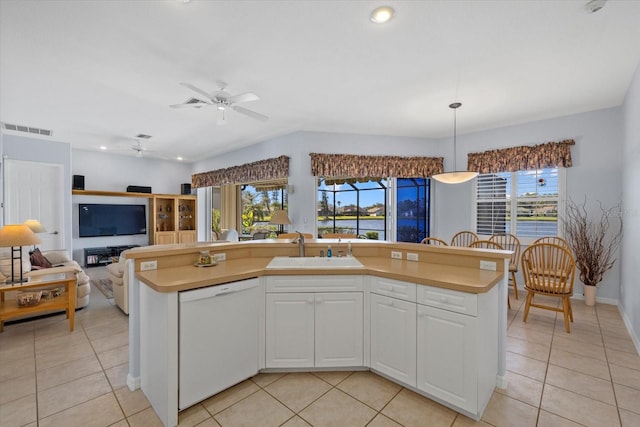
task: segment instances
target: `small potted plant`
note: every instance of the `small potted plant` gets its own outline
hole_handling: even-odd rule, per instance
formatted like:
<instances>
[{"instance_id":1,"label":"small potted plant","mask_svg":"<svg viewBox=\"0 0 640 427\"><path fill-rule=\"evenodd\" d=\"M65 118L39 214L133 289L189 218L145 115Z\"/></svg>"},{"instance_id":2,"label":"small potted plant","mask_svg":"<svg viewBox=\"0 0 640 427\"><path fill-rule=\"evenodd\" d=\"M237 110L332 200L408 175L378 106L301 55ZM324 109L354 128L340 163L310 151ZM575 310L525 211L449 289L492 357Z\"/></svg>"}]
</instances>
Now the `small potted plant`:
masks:
<instances>
[{"instance_id":1,"label":"small potted plant","mask_svg":"<svg viewBox=\"0 0 640 427\"><path fill-rule=\"evenodd\" d=\"M570 200L567 202L566 215L563 221L565 237L573 250L576 263L576 267L579 271L579 277L584 286L585 304L592 307L595 303L596 291L596 285L601 282L606 271L612 268L616 260L614 256L622 238L622 219L620 215L620 204L606 210L599 201L599 205L601 213L598 221L589 218L586 208L586 196L584 202L579 205ZM610 221L612 217L619 217L619 226L615 231L609 232L611 225Z\"/></svg>"}]
</instances>

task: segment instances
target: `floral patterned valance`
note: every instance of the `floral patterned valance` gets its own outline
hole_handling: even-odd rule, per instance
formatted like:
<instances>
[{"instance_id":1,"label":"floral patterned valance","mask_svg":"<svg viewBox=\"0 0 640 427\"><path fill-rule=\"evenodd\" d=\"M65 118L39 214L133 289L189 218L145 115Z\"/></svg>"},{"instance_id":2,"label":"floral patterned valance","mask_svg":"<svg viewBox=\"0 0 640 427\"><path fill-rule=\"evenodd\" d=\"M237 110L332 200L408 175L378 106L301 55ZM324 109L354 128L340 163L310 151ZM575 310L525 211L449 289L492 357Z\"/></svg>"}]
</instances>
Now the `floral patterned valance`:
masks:
<instances>
[{"instance_id":1,"label":"floral patterned valance","mask_svg":"<svg viewBox=\"0 0 640 427\"><path fill-rule=\"evenodd\" d=\"M289 172L289 156L280 156L280 157L262 160L255 162L246 164L192 175L192 187L196 188L212 186L218 186L226 184L237 184L246 183L284 178L288 178Z\"/></svg>"},{"instance_id":2,"label":"floral patterned valance","mask_svg":"<svg viewBox=\"0 0 640 427\"><path fill-rule=\"evenodd\" d=\"M521 146L487 151L479 153L468 153L468 170L483 173L512 172L523 170L530 170L557 167L571 167L572 163L570 147L576 143L573 139L569 139L558 142L549 142L542 144L531 146Z\"/></svg>"},{"instance_id":3,"label":"floral patterned valance","mask_svg":"<svg viewBox=\"0 0 640 427\"><path fill-rule=\"evenodd\" d=\"M389 156L376 156L341 154L326 154L310 153L311 159L311 174L320 177L344 177L363 178L367 177L424 178L443 172L443 157L411 157Z\"/></svg>"}]
</instances>

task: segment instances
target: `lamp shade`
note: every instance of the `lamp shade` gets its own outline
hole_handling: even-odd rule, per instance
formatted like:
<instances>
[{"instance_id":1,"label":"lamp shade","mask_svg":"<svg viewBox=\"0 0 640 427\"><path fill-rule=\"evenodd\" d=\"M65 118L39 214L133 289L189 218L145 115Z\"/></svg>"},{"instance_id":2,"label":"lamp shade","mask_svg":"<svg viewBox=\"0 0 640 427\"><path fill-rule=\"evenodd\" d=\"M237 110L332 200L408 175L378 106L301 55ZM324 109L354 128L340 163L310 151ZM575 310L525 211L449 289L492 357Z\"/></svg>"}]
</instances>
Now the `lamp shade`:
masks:
<instances>
[{"instance_id":1,"label":"lamp shade","mask_svg":"<svg viewBox=\"0 0 640 427\"><path fill-rule=\"evenodd\" d=\"M41 241L30 228L23 224L11 224L3 226L0 230L0 247L15 247L39 244Z\"/></svg>"},{"instance_id":2,"label":"lamp shade","mask_svg":"<svg viewBox=\"0 0 640 427\"><path fill-rule=\"evenodd\" d=\"M280 209L275 211L274 212L270 221L271 224L283 225L288 224L286 225L291 224L291 222L288 216L286 211Z\"/></svg>"},{"instance_id":3,"label":"lamp shade","mask_svg":"<svg viewBox=\"0 0 640 427\"><path fill-rule=\"evenodd\" d=\"M432 175L432 178L442 183L450 184L454 184L463 183L471 180L479 174L477 172L465 171L455 171L453 172L445 172L440 174Z\"/></svg>"},{"instance_id":4,"label":"lamp shade","mask_svg":"<svg viewBox=\"0 0 640 427\"><path fill-rule=\"evenodd\" d=\"M37 220L31 219L24 221L24 225L25 225L34 233L41 233L46 232L46 230L42 224Z\"/></svg>"}]
</instances>

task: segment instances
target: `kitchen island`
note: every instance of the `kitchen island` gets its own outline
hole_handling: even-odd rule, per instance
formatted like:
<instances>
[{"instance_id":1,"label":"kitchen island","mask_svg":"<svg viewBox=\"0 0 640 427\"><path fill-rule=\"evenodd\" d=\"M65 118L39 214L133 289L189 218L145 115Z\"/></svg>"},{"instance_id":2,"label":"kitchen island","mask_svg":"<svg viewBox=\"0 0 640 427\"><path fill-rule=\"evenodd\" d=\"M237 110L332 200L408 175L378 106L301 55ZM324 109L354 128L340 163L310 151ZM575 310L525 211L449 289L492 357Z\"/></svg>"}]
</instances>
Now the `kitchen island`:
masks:
<instances>
[{"instance_id":1,"label":"kitchen island","mask_svg":"<svg viewBox=\"0 0 640 427\"><path fill-rule=\"evenodd\" d=\"M165 426L177 425L178 410L185 409L181 381L180 360L188 356L189 346L181 344L181 302L190 291L257 279L259 285L257 323L258 337L254 371L332 368L369 369L476 419L481 416L495 386L505 387L507 275L510 252L371 241L352 241L353 255L362 263L362 268L266 268L274 256L297 256L298 248L289 241L264 240L235 243L208 243L137 248L126 253L130 282L130 353L128 385L133 390L141 387ZM402 330L403 342L409 347L388 359L379 350L387 338L377 325L402 324L402 318L392 316L401 312L409 319L414 315L417 331ZM318 256L330 243L336 253L347 241L311 240L306 243L307 256ZM202 249L225 260L210 268L196 268L193 264ZM344 339L331 341L332 334L322 333L328 328L336 328L336 322L341 322ZM298 330L283 335L282 328L290 324L301 325ZM280 337L298 333L298 339L287 341ZM308 354L306 348L321 348L320 352ZM408 253L416 256L419 261L406 261ZM391 252L401 253L402 259L391 258ZM480 261L489 266L490 270L480 269ZM408 311L398 311L396 307L407 307Z\"/></svg>"}]
</instances>

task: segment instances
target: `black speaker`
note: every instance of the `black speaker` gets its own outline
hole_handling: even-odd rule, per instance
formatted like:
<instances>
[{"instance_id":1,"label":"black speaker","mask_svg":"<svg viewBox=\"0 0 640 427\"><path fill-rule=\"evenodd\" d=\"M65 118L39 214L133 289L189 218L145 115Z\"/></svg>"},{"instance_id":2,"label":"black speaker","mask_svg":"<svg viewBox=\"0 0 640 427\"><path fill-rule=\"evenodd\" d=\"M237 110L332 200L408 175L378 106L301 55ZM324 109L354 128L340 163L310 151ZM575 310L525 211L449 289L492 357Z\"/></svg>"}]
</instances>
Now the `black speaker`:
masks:
<instances>
[{"instance_id":1,"label":"black speaker","mask_svg":"<svg viewBox=\"0 0 640 427\"><path fill-rule=\"evenodd\" d=\"M190 195L191 193L191 184L187 183L183 183L182 185L181 183L181 194L184 195Z\"/></svg>"},{"instance_id":2,"label":"black speaker","mask_svg":"<svg viewBox=\"0 0 640 427\"><path fill-rule=\"evenodd\" d=\"M150 193L152 193L152 187L144 186L129 185L127 188L127 192Z\"/></svg>"},{"instance_id":3,"label":"black speaker","mask_svg":"<svg viewBox=\"0 0 640 427\"><path fill-rule=\"evenodd\" d=\"M82 175L73 175L73 180L72 189L77 190L84 190L85 188L85 177Z\"/></svg>"}]
</instances>

